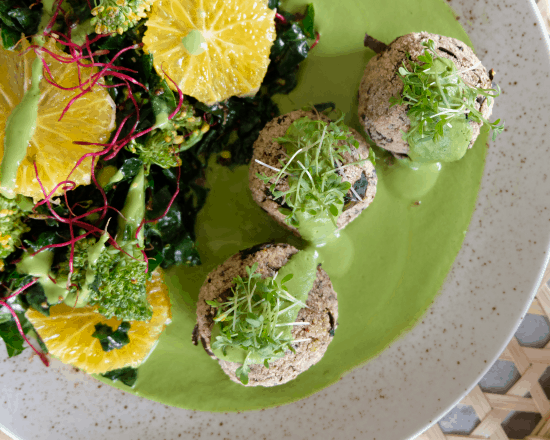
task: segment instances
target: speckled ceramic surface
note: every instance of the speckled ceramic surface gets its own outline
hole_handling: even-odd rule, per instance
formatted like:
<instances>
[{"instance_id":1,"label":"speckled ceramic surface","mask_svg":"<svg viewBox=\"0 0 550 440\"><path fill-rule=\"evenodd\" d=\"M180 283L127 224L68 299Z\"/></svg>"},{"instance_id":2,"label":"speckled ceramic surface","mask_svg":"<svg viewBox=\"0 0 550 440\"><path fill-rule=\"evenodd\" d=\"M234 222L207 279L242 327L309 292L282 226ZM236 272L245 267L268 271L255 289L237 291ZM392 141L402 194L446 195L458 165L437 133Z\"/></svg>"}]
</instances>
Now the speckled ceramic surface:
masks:
<instances>
[{"instance_id":1,"label":"speckled ceramic surface","mask_svg":"<svg viewBox=\"0 0 550 440\"><path fill-rule=\"evenodd\" d=\"M6 359L4 347L0 347L0 425L19 439L182 439L272 439L284 437L296 439L334 439L399 440L413 436L445 413L482 375L510 339L534 293L547 259L550 225L550 182L547 177L550 160L549 122L550 118L550 64L548 60L548 43L532 2L525 0L451 0L450 4L457 13L484 63L495 68L503 92L494 115L505 119L509 128L489 150L486 170L476 210L463 247L443 288L442 293L420 323L379 357L344 377L340 382L309 398L280 408L241 414L208 414L167 407L111 388L59 364L47 370L27 353L15 359Z\"/></svg>"}]
</instances>

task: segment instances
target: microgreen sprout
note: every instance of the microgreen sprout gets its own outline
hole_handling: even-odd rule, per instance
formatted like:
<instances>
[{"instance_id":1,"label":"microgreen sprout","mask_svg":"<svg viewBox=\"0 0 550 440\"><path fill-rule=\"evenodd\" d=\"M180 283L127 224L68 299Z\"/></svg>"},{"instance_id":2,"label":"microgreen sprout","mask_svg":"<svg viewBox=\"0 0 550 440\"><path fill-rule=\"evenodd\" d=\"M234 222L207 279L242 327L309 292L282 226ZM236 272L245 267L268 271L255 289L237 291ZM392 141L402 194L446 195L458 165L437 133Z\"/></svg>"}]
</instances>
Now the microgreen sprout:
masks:
<instances>
[{"instance_id":1,"label":"microgreen sprout","mask_svg":"<svg viewBox=\"0 0 550 440\"><path fill-rule=\"evenodd\" d=\"M417 57L420 64L413 61L408 57L409 68L406 62L398 69L398 73L404 85L400 98L390 97L391 106L398 105L408 105L409 109L407 115L418 122L412 125L407 133L403 133L403 139L407 140L417 133L424 140L437 140L444 136L445 127L451 128L455 120L464 118L487 126L493 131L493 140L503 131L504 125L499 119L492 123L487 120L480 111L476 109L476 99L480 96L488 100L492 99L500 95L500 89L498 85L493 89L484 89L470 85L461 77L461 73L475 69L477 65L463 71L458 71L455 65L451 60L438 56L434 41L430 40L421 44L425 47L424 54Z\"/></svg>"},{"instance_id":2,"label":"microgreen sprout","mask_svg":"<svg viewBox=\"0 0 550 440\"><path fill-rule=\"evenodd\" d=\"M343 157L343 153L351 153L351 146L357 148L358 144L348 127L343 125L343 115L336 121L326 122L318 120L312 120L307 117L296 120L288 129L285 136L275 139L279 143L285 145L288 160L280 160L280 167L276 168L257 160L259 164L277 172L276 176L268 176L264 174L257 175L269 188L273 196L277 199L283 198L285 204L291 209L281 207L280 211L287 216L287 221L292 225L298 227L299 223L296 213L305 212L310 216L328 215L335 226L344 204L344 198L352 186L349 182L344 182L338 172L346 167L363 163L366 159L361 160L351 163L346 163ZM289 189L284 192L275 188L283 178L287 178Z\"/></svg>"},{"instance_id":3,"label":"microgreen sprout","mask_svg":"<svg viewBox=\"0 0 550 440\"><path fill-rule=\"evenodd\" d=\"M269 363L283 356L288 351L294 351L293 343L309 341L308 339L300 340L284 337L283 327L309 324L299 322L291 323L285 322L282 315L291 310L307 306L292 296L285 285L294 275L288 275L279 282L276 277L263 279L258 271L258 263L254 263L251 267L246 268L247 275L245 279L237 277L233 280L235 285L231 290L233 295L221 302L215 301L206 301L208 305L218 310L214 321L219 323L221 333L212 344L212 349L221 349L225 355L228 348L238 348L247 350L247 355L242 366L237 369L236 374L243 384L247 384L251 364L263 363L265 367L269 368Z\"/></svg>"}]
</instances>

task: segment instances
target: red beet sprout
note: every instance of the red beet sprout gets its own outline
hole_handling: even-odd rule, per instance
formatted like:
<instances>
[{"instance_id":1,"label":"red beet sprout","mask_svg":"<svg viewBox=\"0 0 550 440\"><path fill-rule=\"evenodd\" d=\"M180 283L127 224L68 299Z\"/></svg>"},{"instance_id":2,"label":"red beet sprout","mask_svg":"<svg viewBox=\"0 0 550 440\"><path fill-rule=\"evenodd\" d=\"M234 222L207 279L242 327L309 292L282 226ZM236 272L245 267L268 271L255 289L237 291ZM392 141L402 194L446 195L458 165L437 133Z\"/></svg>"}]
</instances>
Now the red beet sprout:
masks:
<instances>
[{"instance_id":1,"label":"red beet sprout","mask_svg":"<svg viewBox=\"0 0 550 440\"><path fill-rule=\"evenodd\" d=\"M80 90L77 96L73 97L63 110L59 119L60 121L77 99L92 91L98 85L105 88L126 87L134 110L122 120L110 142L106 144L78 141L73 143L80 145L90 145L104 147L101 151L84 154L73 167L66 180L59 183L48 193L39 176L37 164L34 163L35 175L45 198L35 205L33 212L44 204L52 214L44 217L69 225L70 240L60 243L47 245L32 254L33 255L49 249L69 247L69 281L74 270L75 243L90 236L98 237L108 232L96 226L105 218L109 210L124 218L123 214L114 207L110 206L105 192L97 180L94 168L98 159L111 160L130 142L154 130L156 126L137 132L140 113L140 109L132 90L132 85L148 90L145 86L127 74L136 73L134 70L113 64L123 53L141 46L136 44L120 50L108 63L98 62L96 57L109 54L108 50L93 51L90 46L106 36L99 35L90 40L87 35L84 44L78 45L72 42L69 36L50 31L59 13L65 13L61 8L62 0L57 0L55 14L44 32L44 36L49 36L68 49L69 53L62 56L40 46L32 45L26 50L34 50L36 54L45 53L57 62L65 64L75 63L78 67L79 85L72 87L64 87L56 82L45 59L41 57L45 72L44 77L51 85L63 90ZM67 193L77 186L75 182L68 179L74 172L88 157L92 160L91 179L96 188L100 191L103 201L102 206L94 208L80 215L75 215L74 208L83 206L77 202L70 208ZM0 300L0 304L6 306L16 321L19 330L25 340L41 358L45 365L50 364L45 355L34 348L25 336L21 325L15 312L6 301L13 296L22 292L38 281L36 279L4 300ZM178 176L176 190L163 214L157 218L141 222L136 232L136 238L145 224L156 222L166 215L175 201L180 191L181 167L178 167ZM62 216L55 211L52 200L61 189L68 209L68 216ZM170 120L180 111L183 103L183 93L175 82L166 75L169 81L174 84L178 92L178 103L176 108L169 116ZM121 247L110 234L107 241L113 247L131 257L136 258ZM85 219L93 214L100 214L95 224L88 223ZM121 137L122 130L130 123L130 119L134 119L127 135ZM105 84L104 80L107 76L111 79L117 78L120 82L113 84ZM81 69L88 69L93 73L82 80ZM144 250L141 250L143 257L148 269L148 259ZM75 235L74 227L84 230L81 234ZM92 69L97 69L94 74Z\"/></svg>"},{"instance_id":2,"label":"red beet sprout","mask_svg":"<svg viewBox=\"0 0 550 440\"><path fill-rule=\"evenodd\" d=\"M35 347L26 336L21 324L19 317L15 311L8 302L8 300L15 297L23 292L28 288L33 285L38 281L37 277L30 282L20 288L12 294L5 298L0 298L0 306L4 306L9 311L13 318L15 322L19 332L24 340L39 357L45 366L49 366L49 361L46 355Z\"/></svg>"},{"instance_id":3,"label":"red beet sprout","mask_svg":"<svg viewBox=\"0 0 550 440\"><path fill-rule=\"evenodd\" d=\"M320 39L320 35L319 32L317 32L315 33L316 37L314 43L312 45L309 50L311 50L318 44Z\"/></svg>"},{"instance_id":4,"label":"red beet sprout","mask_svg":"<svg viewBox=\"0 0 550 440\"><path fill-rule=\"evenodd\" d=\"M55 23L60 12L62 12L64 16L65 15L65 11L61 7L63 0L57 0L54 4L53 10L54 12L52 17L46 26L42 34L44 36L46 36L51 33L51 31Z\"/></svg>"},{"instance_id":5,"label":"red beet sprout","mask_svg":"<svg viewBox=\"0 0 550 440\"><path fill-rule=\"evenodd\" d=\"M278 20L284 25L288 23L288 22L284 16L277 12L276 12L275 16L277 20Z\"/></svg>"}]
</instances>

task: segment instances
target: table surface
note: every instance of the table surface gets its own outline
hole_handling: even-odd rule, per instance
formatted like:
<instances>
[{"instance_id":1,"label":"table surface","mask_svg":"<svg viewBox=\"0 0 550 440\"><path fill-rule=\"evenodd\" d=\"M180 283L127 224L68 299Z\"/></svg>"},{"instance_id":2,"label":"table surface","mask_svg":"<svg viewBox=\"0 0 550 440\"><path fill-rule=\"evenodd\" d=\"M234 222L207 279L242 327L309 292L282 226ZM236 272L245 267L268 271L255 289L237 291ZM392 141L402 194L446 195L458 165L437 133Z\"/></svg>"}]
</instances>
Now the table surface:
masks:
<instances>
[{"instance_id":1,"label":"table surface","mask_svg":"<svg viewBox=\"0 0 550 440\"><path fill-rule=\"evenodd\" d=\"M489 395L505 395L518 381L522 375L513 361L514 357L509 353L510 345L498 361L494 364L471 394L447 414L433 427L417 438L417 440L473 439L483 438L477 436L482 419L472 399L479 392ZM550 352L550 306L547 311L541 303L540 295L546 293L550 294L550 289L548 285L550 274L549 268L538 295L525 318L516 333L511 345L516 343L521 347L536 349L543 348ZM540 417L533 417L534 413L524 406L515 406L508 401L509 413L502 422L502 427L506 437L499 436L494 438L504 439L513 438L517 439L527 437L534 440L550 438L550 437L529 436L538 425L542 426ZM548 366L536 380L546 395L550 397L550 366ZM537 4L543 16L548 31L550 32L550 0L538 0ZM8 435L0 431L0 440L13 440ZM493 438L494 433L487 433L483 437ZM518 409L528 410L522 412ZM528 393L526 397L531 397Z\"/></svg>"}]
</instances>

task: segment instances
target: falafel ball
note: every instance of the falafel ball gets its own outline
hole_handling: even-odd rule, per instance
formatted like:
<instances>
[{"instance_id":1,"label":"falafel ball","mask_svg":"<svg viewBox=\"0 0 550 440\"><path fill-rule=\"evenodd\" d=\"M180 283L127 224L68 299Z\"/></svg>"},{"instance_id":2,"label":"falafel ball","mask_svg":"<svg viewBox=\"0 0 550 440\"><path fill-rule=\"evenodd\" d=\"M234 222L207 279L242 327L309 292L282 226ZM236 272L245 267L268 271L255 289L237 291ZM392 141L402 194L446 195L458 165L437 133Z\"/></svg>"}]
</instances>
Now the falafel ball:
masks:
<instances>
[{"instance_id":1,"label":"falafel ball","mask_svg":"<svg viewBox=\"0 0 550 440\"><path fill-rule=\"evenodd\" d=\"M313 111L297 110L275 118L264 127L254 145L253 157L249 169L249 183L253 198L259 206L278 222L298 236L300 235L296 227L290 225L285 221L286 216L279 211L282 201L275 199L266 185L257 176L258 172L274 178L278 173L256 162L257 160L276 168L280 167L279 160L284 160L287 156L285 147L273 139L283 137L292 123L301 118L306 117L314 121L319 120L331 123L331 119L324 115ZM350 166L338 171L343 181L350 182L353 188L362 199L358 201L350 189L347 195L344 209L337 221L337 229L342 229L368 207L375 197L378 178L374 167L370 160L365 160L362 164ZM359 148L351 147L351 154L347 153L343 154L346 164L368 158L370 150L368 145L361 135L353 128L349 128L353 135L359 144ZM285 192L289 189L287 177L282 177L276 186L276 190Z\"/></svg>"},{"instance_id":2,"label":"falafel ball","mask_svg":"<svg viewBox=\"0 0 550 440\"><path fill-rule=\"evenodd\" d=\"M396 105L390 108L390 97L399 98L404 88L403 83L398 74L398 68L407 63L409 53L411 61L418 62L418 57L424 54L425 48L422 43L433 40L439 56L453 61L463 80L471 86L487 89L491 87L492 81L488 73L470 47L460 40L426 32L408 34L396 39L383 51L370 60L367 65L359 89L359 118L369 136L378 146L391 152L398 157L408 154L410 150L407 141L402 139L402 132L407 132L410 127L410 120L407 114L408 105ZM476 101L476 107L487 120L492 113L493 101L480 96ZM470 125L472 129L472 137L468 148L472 147L480 132L482 124L470 120ZM476 65L475 69L464 71Z\"/></svg>"},{"instance_id":3,"label":"falafel ball","mask_svg":"<svg viewBox=\"0 0 550 440\"><path fill-rule=\"evenodd\" d=\"M296 353L287 352L285 356L271 363L269 368L258 364L250 365L249 380L247 386L273 386L282 384L294 379L301 373L317 363L323 356L332 340L337 323L338 316L337 295L326 272L318 265L316 279L306 302L307 307L299 311L296 322L309 322L309 325L294 326L292 333L294 339L310 338L310 341L293 344ZM265 278L274 276L298 250L289 244L262 244L240 252L230 258L209 274L200 290L197 306L197 324L193 332L193 341L196 345L201 342L205 350L213 359L217 359L222 369L233 381L242 385L235 373L240 364L226 361L216 358L211 349L211 336L216 310L206 303L207 300L213 301L219 298L226 300L231 294L231 289L234 285L233 280L236 276L247 277L246 268L258 262L258 272Z\"/></svg>"}]
</instances>

